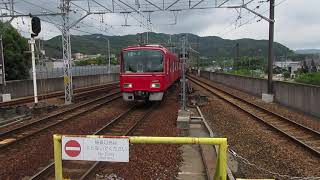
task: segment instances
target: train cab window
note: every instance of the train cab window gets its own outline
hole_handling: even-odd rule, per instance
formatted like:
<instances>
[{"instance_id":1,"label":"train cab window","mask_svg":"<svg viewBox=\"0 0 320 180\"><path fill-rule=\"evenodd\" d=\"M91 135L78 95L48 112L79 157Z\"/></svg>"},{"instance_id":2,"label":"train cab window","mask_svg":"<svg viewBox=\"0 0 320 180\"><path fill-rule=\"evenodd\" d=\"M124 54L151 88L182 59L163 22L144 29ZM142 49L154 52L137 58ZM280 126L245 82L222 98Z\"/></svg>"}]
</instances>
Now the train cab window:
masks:
<instances>
[{"instance_id":1,"label":"train cab window","mask_svg":"<svg viewBox=\"0 0 320 180\"><path fill-rule=\"evenodd\" d=\"M155 72L163 72L164 55L161 51L153 50L135 50L131 51L128 51L124 52L123 57L123 62L124 64L123 69L125 73L134 73Z\"/></svg>"}]
</instances>

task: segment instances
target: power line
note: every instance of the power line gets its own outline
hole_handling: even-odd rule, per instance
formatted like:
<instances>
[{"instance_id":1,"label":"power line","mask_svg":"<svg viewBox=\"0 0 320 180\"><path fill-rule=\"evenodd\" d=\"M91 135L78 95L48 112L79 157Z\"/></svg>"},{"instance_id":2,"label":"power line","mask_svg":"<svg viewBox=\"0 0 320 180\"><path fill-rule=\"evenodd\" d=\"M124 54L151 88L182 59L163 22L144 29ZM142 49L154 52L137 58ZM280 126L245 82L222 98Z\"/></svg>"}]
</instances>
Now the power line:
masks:
<instances>
[{"instance_id":1,"label":"power line","mask_svg":"<svg viewBox=\"0 0 320 180\"><path fill-rule=\"evenodd\" d=\"M255 23L252 21L256 20L257 16L255 15L254 17L248 20L244 23L243 23L235 28L235 29L232 29L228 31L221 35L223 36L230 33L231 32L235 31L236 29L242 27L243 26L252 23L250 24ZM275 7L285 2L286 1L288 0L283 0L281 1L275 5ZM269 12L269 9L266 10L261 13L259 13L263 15ZM259 19L258 22L260 21Z\"/></svg>"},{"instance_id":2,"label":"power line","mask_svg":"<svg viewBox=\"0 0 320 180\"><path fill-rule=\"evenodd\" d=\"M245 15L241 14L243 13L238 11L236 12L239 13L237 19L234 21L230 22L230 24L224 29L228 29L233 26L235 27L230 30L222 34L222 32L218 33L219 34L222 36L232 31L238 27L241 27L243 23L241 23L241 18L242 20L244 16L249 15L252 13L248 11L247 11ZM253 11L261 8L261 6L265 4L265 3L269 1L270 0L265 0L267 1L259 1L257 2L261 5L257 5L253 10ZM237 24L240 19L240 25L238 26ZM256 18L256 17L257 16L253 17Z\"/></svg>"}]
</instances>

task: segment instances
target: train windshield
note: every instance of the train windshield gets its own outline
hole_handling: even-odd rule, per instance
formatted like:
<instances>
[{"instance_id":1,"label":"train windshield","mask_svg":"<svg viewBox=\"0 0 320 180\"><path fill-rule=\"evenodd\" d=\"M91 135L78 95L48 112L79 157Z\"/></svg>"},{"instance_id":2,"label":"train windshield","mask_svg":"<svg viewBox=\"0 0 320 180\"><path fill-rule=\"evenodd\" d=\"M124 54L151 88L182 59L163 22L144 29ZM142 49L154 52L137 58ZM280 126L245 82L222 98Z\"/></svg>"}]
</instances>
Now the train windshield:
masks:
<instances>
[{"instance_id":1,"label":"train windshield","mask_svg":"<svg viewBox=\"0 0 320 180\"><path fill-rule=\"evenodd\" d=\"M163 54L161 51L153 50L133 50L135 51L130 51L124 52L123 56L124 70L125 73L134 73L155 72L163 72Z\"/></svg>"}]
</instances>

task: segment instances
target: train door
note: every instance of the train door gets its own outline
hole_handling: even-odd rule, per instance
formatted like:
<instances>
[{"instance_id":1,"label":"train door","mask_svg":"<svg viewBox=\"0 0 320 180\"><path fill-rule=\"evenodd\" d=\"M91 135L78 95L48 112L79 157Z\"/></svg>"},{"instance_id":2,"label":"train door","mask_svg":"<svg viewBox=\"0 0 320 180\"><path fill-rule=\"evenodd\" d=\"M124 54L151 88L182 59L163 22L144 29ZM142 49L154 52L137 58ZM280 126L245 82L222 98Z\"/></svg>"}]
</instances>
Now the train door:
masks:
<instances>
[{"instance_id":1,"label":"train door","mask_svg":"<svg viewBox=\"0 0 320 180\"><path fill-rule=\"evenodd\" d=\"M165 82L166 86L165 84L166 88L169 83L170 85L170 57L167 57L167 54L165 57L166 66L165 73L165 78L166 84Z\"/></svg>"},{"instance_id":2,"label":"train door","mask_svg":"<svg viewBox=\"0 0 320 180\"><path fill-rule=\"evenodd\" d=\"M170 59L170 85L174 80L174 63L173 59Z\"/></svg>"}]
</instances>

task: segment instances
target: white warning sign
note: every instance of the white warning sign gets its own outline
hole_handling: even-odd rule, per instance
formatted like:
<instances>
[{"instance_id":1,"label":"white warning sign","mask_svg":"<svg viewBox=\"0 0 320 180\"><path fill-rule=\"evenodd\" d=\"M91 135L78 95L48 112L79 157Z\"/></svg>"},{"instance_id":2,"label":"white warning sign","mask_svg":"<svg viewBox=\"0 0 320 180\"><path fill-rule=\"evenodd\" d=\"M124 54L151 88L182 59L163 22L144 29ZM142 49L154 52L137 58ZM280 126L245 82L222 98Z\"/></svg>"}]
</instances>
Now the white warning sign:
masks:
<instances>
[{"instance_id":1,"label":"white warning sign","mask_svg":"<svg viewBox=\"0 0 320 180\"><path fill-rule=\"evenodd\" d=\"M62 136L62 160L76 160L97 161L101 161L122 162L129 162L129 138L101 138L79 137L74 137Z\"/></svg>"}]
</instances>

